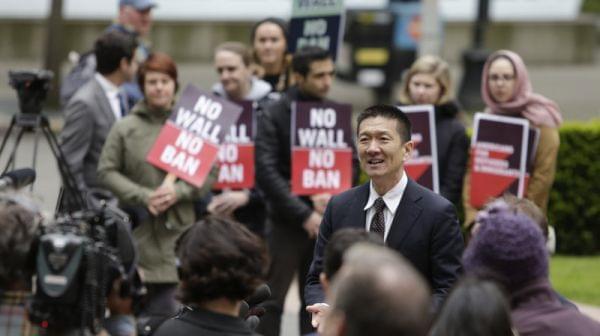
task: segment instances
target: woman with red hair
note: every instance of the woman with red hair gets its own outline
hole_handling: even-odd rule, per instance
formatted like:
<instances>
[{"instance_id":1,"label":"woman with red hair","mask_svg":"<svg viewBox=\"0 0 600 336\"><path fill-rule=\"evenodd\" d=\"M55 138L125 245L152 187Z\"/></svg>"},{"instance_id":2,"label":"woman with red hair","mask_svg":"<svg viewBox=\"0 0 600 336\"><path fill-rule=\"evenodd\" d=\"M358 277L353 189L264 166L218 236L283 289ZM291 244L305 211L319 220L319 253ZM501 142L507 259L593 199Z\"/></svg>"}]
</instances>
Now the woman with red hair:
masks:
<instances>
[{"instance_id":1,"label":"woman with red hair","mask_svg":"<svg viewBox=\"0 0 600 336\"><path fill-rule=\"evenodd\" d=\"M164 183L166 172L153 166L146 161L146 157L171 113L178 87L176 66L170 56L162 53L153 53L142 65L138 74L138 81L145 98L134 106L130 114L116 123L112 128L106 140L99 162L98 173L100 182L119 199L120 206L131 214L134 225L133 235L138 248L139 258L138 266L143 272L143 280L148 290L143 310L146 314L156 316L166 316L176 312L177 308L174 298L174 293L178 279L176 267L175 242L184 231L195 222L194 201L209 191L211 183L207 182L200 190L180 180L173 183Z\"/></svg>"}]
</instances>

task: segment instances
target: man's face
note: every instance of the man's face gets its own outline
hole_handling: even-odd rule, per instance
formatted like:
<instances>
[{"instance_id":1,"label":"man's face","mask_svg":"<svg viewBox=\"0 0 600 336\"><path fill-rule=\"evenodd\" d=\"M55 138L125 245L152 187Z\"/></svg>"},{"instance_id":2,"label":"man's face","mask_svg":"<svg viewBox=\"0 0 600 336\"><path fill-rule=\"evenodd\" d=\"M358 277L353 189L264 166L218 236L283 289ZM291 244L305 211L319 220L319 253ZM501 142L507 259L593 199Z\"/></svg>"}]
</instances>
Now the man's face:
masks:
<instances>
[{"instance_id":1,"label":"man's face","mask_svg":"<svg viewBox=\"0 0 600 336\"><path fill-rule=\"evenodd\" d=\"M121 14L120 12L121 23L132 28L142 37L147 36L150 30L152 22L151 12L152 8L148 8L144 10L139 10L134 7L127 5L125 5L120 7Z\"/></svg>"},{"instance_id":2,"label":"man's face","mask_svg":"<svg viewBox=\"0 0 600 336\"><path fill-rule=\"evenodd\" d=\"M333 61L329 58L327 59L314 61L310 64L309 71L305 77L297 73L296 74L296 80L298 87L302 93L317 98L322 99L326 97L331 87L333 81L333 77L335 73Z\"/></svg>"},{"instance_id":3,"label":"man's face","mask_svg":"<svg viewBox=\"0 0 600 336\"><path fill-rule=\"evenodd\" d=\"M402 177L404 161L409 158L413 147L412 141L402 142L401 136L398 130L398 120L378 116L369 118L363 120L358 127L357 146L361 168L374 182L385 181L397 181Z\"/></svg>"},{"instance_id":4,"label":"man's face","mask_svg":"<svg viewBox=\"0 0 600 336\"><path fill-rule=\"evenodd\" d=\"M251 79L251 72L244 64L241 56L233 52L225 50L221 50L215 54L215 62L214 66L217 71L221 83L228 96L234 99L243 99L245 95Z\"/></svg>"}]
</instances>

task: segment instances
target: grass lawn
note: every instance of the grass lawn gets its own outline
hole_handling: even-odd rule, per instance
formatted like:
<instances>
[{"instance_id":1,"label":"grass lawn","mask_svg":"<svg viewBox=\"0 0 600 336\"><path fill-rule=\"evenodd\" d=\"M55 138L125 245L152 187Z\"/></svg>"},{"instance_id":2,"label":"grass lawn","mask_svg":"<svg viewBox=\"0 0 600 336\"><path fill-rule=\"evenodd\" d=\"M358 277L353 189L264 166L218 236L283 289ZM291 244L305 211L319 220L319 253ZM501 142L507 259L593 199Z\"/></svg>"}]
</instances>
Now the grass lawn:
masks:
<instances>
[{"instance_id":1,"label":"grass lawn","mask_svg":"<svg viewBox=\"0 0 600 336\"><path fill-rule=\"evenodd\" d=\"M551 258L550 271L551 280L554 287L559 293L572 300L583 303L594 305L600 307L600 256L554 256Z\"/></svg>"}]
</instances>

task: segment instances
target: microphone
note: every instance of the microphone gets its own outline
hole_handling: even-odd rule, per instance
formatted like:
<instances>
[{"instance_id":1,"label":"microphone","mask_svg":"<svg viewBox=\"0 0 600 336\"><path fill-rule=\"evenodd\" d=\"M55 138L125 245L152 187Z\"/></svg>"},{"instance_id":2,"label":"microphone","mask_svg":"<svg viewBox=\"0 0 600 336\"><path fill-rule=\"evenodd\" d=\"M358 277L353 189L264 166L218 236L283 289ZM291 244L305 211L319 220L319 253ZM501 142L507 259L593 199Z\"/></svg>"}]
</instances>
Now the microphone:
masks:
<instances>
[{"instance_id":1,"label":"microphone","mask_svg":"<svg viewBox=\"0 0 600 336\"><path fill-rule=\"evenodd\" d=\"M260 319L256 316L249 316L245 321L246 325L252 330L255 330L258 325L259 325L260 321Z\"/></svg>"},{"instance_id":2,"label":"microphone","mask_svg":"<svg viewBox=\"0 0 600 336\"><path fill-rule=\"evenodd\" d=\"M270 289L267 284L263 284L255 289L254 293L241 302L239 314L239 317L246 319L250 316L255 315L261 316L264 312L264 309L259 307L253 307L270 298L271 294Z\"/></svg>"},{"instance_id":3,"label":"microphone","mask_svg":"<svg viewBox=\"0 0 600 336\"><path fill-rule=\"evenodd\" d=\"M18 189L22 188L34 182L36 177L36 173L34 169L28 168L24 168L20 169L17 169L6 173L0 176L0 192L9 188Z\"/></svg>"},{"instance_id":4,"label":"microphone","mask_svg":"<svg viewBox=\"0 0 600 336\"><path fill-rule=\"evenodd\" d=\"M238 315L240 318L245 319L248 315L248 313L250 309L246 301L241 301L240 308Z\"/></svg>"},{"instance_id":5,"label":"microphone","mask_svg":"<svg viewBox=\"0 0 600 336\"><path fill-rule=\"evenodd\" d=\"M245 300L249 307L252 307L270 298L271 296L271 292L269 287L267 284L263 284L256 288L256 289L253 294L252 294L247 298Z\"/></svg>"}]
</instances>

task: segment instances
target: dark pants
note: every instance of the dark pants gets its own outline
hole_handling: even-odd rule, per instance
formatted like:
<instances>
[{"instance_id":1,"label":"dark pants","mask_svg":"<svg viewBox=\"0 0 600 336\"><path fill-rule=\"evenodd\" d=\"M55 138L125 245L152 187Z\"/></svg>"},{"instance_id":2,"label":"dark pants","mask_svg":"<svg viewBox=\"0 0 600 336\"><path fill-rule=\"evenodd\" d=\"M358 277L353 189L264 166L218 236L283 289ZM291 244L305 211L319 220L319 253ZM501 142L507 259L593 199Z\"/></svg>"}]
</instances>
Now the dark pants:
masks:
<instances>
[{"instance_id":1,"label":"dark pants","mask_svg":"<svg viewBox=\"0 0 600 336\"><path fill-rule=\"evenodd\" d=\"M294 274L298 274L301 303L299 323L301 335L314 331L310 322L310 316L305 309L306 305L304 301L304 287L306 278L312 259L315 240L309 238L304 228L289 228L282 225L274 225L269 222L271 231L267 236L271 261L268 277L268 284L271 290L271 299L264 302L263 306L267 311L262 317L256 332L266 336L279 336L284 303L286 295L293 279Z\"/></svg>"}]
</instances>

